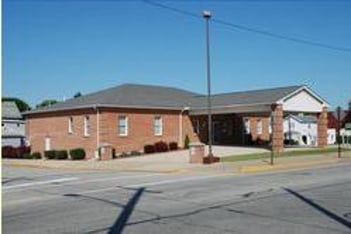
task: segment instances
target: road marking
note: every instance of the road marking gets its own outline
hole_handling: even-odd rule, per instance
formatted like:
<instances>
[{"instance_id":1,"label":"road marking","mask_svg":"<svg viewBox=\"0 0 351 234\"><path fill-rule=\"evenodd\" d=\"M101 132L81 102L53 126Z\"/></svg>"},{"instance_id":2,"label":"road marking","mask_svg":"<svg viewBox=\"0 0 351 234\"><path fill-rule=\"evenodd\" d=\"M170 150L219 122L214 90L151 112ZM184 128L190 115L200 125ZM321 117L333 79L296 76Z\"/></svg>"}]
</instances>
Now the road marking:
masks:
<instances>
[{"instance_id":1,"label":"road marking","mask_svg":"<svg viewBox=\"0 0 351 234\"><path fill-rule=\"evenodd\" d=\"M36 182L26 183L16 185L6 186L2 186L3 190L7 190L11 189L27 187L39 185L55 183L65 182L69 181L78 180L78 178L76 177L68 177L70 178L53 179L54 180L40 181Z\"/></svg>"}]
</instances>

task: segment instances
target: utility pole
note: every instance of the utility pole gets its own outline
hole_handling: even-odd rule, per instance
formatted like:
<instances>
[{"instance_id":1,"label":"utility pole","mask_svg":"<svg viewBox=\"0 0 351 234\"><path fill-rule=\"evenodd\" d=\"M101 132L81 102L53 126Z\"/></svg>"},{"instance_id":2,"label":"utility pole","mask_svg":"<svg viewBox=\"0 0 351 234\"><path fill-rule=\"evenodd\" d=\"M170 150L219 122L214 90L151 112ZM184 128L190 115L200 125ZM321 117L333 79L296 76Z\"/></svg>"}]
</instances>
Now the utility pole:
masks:
<instances>
[{"instance_id":1,"label":"utility pole","mask_svg":"<svg viewBox=\"0 0 351 234\"><path fill-rule=\"evenodd\" d=\"M338 106L336 112L337 110L337 135L338 151L338 158L341 158L341 138L340 134L341 122L341 108L342 107Z\"/></svg>"},{"instance_id":2,"label":"utility pole","mask_svg":"<svg viewBox=\"0 0 351 234\"><path fill-rule=\"evenodd\" d=\"M213 157L212 148L212 124L211 95L211 79L210 60L210 56L209 27L209 20L211 17L211 12L209 11L203 11L203 16L205 20L206 30L206 51L207 71L207 103L208 125L208 138L209 152L207 156L208 158L212 158Z\"/></svg>"}]
</instances>

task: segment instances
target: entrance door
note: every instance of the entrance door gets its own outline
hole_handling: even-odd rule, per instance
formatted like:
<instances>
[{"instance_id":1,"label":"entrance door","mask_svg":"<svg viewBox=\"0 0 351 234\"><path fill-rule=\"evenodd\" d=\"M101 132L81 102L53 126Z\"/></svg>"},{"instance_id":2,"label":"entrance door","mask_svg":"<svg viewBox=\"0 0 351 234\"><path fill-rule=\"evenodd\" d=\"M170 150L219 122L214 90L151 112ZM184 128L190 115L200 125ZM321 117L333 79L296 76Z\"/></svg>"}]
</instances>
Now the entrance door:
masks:
<instances>
[{"instance_id":1,"label":"entrance door","mask_svg":"<svg viewBox=\"0 0 351 234\"><path fill-rule=\"evenodd\" d=\"M213 132L212 136L213 134L212 138L213 136L212 140L213 144L217 144L220 143L221 130L220 123L215 121L211 124L213 124Z\"/></svg>"}]
</instances>

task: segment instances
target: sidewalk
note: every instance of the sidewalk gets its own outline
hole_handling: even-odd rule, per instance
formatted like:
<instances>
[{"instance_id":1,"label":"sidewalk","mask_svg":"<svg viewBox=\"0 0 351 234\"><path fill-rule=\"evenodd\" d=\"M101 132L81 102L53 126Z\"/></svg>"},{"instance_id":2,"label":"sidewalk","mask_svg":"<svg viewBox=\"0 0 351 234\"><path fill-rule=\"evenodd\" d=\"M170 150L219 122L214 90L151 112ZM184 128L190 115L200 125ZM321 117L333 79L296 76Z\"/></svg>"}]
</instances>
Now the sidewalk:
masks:
<instances>
[{"instance_id":1,"label":"sidewalk","mask_svg":"<svg viewBox=\"0 0 351 234\"><path fill-rule=\"evenodd\" d=\"M351 152L344 152L341 159L337 158L337 153L332 153L326 154L275 158L274 165L270 165L267 159L234 162L218 163L210 165L194 164L190 164L185 160L170 160L177 155L168 154L161 161L151 157L144 160L133 160L133 158L112 160L108 161L77 161L43 160L30 160L2 159L2 165L5 166L22 167L43 168L47 168L67 170L98 170L105 171L128 172L172 173L191 174L240 174L257 173L267 171L275 171L324 166L345 163L351 163Z\"/></svg>"}]
</instances>

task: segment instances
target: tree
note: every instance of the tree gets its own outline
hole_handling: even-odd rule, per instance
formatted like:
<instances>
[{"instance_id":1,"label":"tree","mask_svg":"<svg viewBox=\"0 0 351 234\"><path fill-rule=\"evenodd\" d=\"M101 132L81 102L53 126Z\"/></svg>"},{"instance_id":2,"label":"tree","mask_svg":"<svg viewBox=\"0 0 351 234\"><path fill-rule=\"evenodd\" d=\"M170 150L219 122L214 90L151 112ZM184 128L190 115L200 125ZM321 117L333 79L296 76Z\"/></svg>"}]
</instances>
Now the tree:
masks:
<instances>
[{"instance_id":1,"label":"tree","mask_svg":"<svg viewBox=\"0 0 351 234\"><path fill-rule=\"evenodd\" d=\"M49 99L48 100L44 100L40 103L36 105L36 108L44 107L53 105L54 104L59 102L57 100Z\"/></svg>"},{"instance_id":2,"label":"tree","mask_svg":"<svg viewBox=\"0 0 351 234\"><path fill-rule=\"evenodd\" d=\"M77 92L73 97L73 98L77 98L81 96L82 96L81 92Z\"/></svg>"},{"instance_id":3,"label":"tree","mask_svg":"<svg viewBox=\"0 0 351 234\"><path fill-rule=\"evenodd\" d=\"M2 102L8 101L11 102L15 102L20 112L27 111L31 109L31 107L24 101L18 98L14 97L3 97L2 100Z\"/></svg>"}]
</instances>

